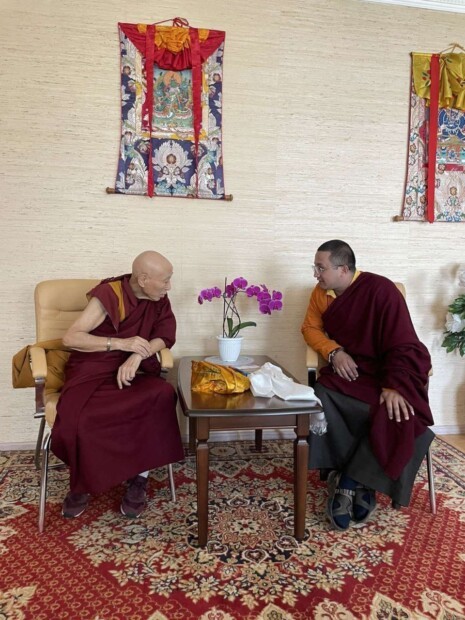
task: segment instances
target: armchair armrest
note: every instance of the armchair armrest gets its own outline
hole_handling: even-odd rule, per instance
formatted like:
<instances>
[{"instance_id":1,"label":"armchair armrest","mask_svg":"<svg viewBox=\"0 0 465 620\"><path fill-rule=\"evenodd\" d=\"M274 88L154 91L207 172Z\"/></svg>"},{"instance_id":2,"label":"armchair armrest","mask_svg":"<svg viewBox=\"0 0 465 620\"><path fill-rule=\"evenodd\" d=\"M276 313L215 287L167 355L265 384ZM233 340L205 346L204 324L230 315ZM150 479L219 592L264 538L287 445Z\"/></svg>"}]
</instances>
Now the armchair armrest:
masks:
<instances>
[{"instance_id":1,"label":"armchair armrest","mask_svg":"<svg viewBox=\"0 0 465 620\"><path fill-rule=\"evenodd\" d=\"M32 375L34 379L45 378L47 375L47 363L45 349L38 346L34 346L29 348L29 354L31 370Z\"/></svg>"},{"instance_id":2,"label":"armchair armrest","mask_svg":"<svg viewBox=\"0 0 465 620\"><path fill-rule=\"evenodd\" d=\"M314 387L316 382L318 372L321 367L326 365L328 362L311 347L307 344L306 357L306 364L308 376L308 384L310 387Z\"/></svg>"},{"instance_id":3,"label":"armchair armrest","mask_svg":"<svg viewBox=\"0 0 465 620\"><path fill-rule=\"evenodd\" d=\"M172 369L174 365L174 361L173 356L170 349L166 348L163 348L159 353L160 365L161 363L162 370L165 370Z\"/></svg>"},{"instance_id":4,"label":"armchair armrest","mask_svg":"<svg viewBox=\"0 0 465 620\"><path fill-rule=\"evenodd\" d=\"M310 369L317 369L319 364L318 355L316 351L309 346L307 344L306 355L306 367Z\"/></svg>"}]
</instances>

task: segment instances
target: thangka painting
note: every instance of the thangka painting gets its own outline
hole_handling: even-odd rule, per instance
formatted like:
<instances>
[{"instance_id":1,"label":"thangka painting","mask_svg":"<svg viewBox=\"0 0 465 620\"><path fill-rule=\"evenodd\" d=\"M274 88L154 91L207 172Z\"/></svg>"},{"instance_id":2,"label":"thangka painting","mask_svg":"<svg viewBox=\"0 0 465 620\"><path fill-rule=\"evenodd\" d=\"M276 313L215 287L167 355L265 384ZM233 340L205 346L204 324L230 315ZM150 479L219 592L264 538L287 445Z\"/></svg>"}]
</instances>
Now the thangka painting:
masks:
<instances>
[{"instance_id":1,"label":"thangka painting","mask_svg":"<svg viewBox=\"0 0 465 620\"><path fill-rule=\"evenodd\" d=\"M396 219L436 222L465 222L465 53L434 54L412 53L412 63L410 118L407 172L402 217Z\"/></svg>"},{"instance_id":2,"label":"thangka painting","mask_svg":"<svg viewBox=\"0 0 465 620\"><path fill-rule=\"evenodd\" d=\"M119 23L121 66L121 139L117 175L114 192L124 194L215 199L226 199L224 187L222 145L222 101L224 32L186 27L187 22L176 18L171 26Z\"/></svg>"}]
</instances>

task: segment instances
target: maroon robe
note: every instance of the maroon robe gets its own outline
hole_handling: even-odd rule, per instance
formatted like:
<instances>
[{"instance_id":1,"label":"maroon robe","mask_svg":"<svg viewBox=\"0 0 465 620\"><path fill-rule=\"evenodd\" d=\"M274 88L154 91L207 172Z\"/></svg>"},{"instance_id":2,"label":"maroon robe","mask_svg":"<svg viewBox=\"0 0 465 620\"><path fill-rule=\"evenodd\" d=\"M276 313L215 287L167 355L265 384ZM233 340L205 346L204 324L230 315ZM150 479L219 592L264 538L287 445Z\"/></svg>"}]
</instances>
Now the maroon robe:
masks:
<instances>
[{"instance_id":1,"label":"maroon robe","mask_svg":"<svg viewBox=\"0 0 465 620\"><path fill-rule=\"evenodd\" d=\"M322 368L318 380L328 388L355 398L371 405L371 421L370 440L373 451L386 474L393 479L397 479L412 456L415 438L424 432L426 427L434 423L428 402L427 385L431 362L430 356L426 348L419 340L414 329L405 300L392 281L379 275L363 272L328 308L322 315L324 328L329 337L340 344L358 365L358 379L349 382L333 372L331 365ZM407 421L389 420L385 403L378 404L382 388L390 388L398 391L413 407L416 416Z\"/></svg>"},{"instance_id":2,"label":"maroon robe","mask_svg":"<svg viewBox=\"0 0 465 620\"><path fill-rule=\"evenodd\" d=\"M144 471L183 459L183 451L176 413L176 393L171 385L159 377L161 368L156 355L142 361L139 368L144 374L137 374L131 385L118 389L116 378L118 369L131 353L121 351L101 352L83 352L73 351L66 366L66 378L57 407L57 417L52 430L51 450L70 467L70 490L77 493L100 493ZM176 322L167 296L157 301L137 299L129 285L129 275L103 281L87 295L99 298L108 313L102 324L92 331L92 335L129 338L137 335L148 340L160 337L169 348L175 343ZM121 283L121 300L117 296L109 282Z\"/></svg>"}]
</instances>

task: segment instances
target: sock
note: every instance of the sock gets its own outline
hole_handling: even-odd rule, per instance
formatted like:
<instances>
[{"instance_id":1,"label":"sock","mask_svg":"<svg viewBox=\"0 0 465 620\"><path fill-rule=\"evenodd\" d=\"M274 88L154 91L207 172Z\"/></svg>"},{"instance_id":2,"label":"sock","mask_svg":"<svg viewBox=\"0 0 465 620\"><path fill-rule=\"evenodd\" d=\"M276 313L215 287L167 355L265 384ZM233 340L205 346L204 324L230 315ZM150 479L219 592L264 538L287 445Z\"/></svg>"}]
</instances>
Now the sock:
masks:
<instances>
[{"instance_id":1,"label":"sock","mask_svg":"<svg viewBox=\"0 0 465 620\"><path fill-rule=\"evenodd\" d=\"M339 487L342 488L350 490L355 490L355 487L356 489L358 483L354 480L345 474L342 474L339 484Z\"/></svg>"}]
</instances>

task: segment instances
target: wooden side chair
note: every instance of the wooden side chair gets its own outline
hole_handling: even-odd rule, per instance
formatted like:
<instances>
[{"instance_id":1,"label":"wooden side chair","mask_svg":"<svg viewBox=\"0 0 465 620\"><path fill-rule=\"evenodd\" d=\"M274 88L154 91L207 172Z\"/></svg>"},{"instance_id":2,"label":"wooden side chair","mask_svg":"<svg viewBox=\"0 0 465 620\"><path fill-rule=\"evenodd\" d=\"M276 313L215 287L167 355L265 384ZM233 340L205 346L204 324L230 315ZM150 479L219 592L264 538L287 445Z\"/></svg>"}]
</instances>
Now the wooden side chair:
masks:
<instances>
[{"instance_id":1,"label":"wooden side chair","mask_svg":"<svg viewBox=\"0 0 465 620\"><path fill-rule=\"evenodd\" d=\"M328 362L314 350L314 349L307 345L306 356L306 363L308 379L308 385L314 388L317 378L319 369L323 366L327 365ZM431 444L426 454L427 472L431 512L436 515L436 501L433 470ZM395 282L396 286L402 294L405 299L406 297L406 292L404 284L399 282ZM394 501L392 505L394 509L399 509L401 507ZM432 371L429 372L430 376L432 375Z\"/></svg>"},{"instance_id":2,"label":"wooden side chair","mask_svg":"<svg viewBox=\"0 0 465 620\"><path fill-rule=\"evenodd\" d=\"M35 303L36 337L37 343L44 343L44 347L35 345L29 347L29 358L35 385L35 412L34 417L40 420L35 452L35 464L40 473L39 513L38 522L39 532L43 532L45 524L45 512L49 466L49 459L51 436L50 431L53 426L57 413L56 409L64 377L64 366L69 354L60 343L64 334L86 306L88 301L86 295L88 291L98 284L100 280L88 279L62 279L42 281L36 286L34 296ZM162 371L173 367L173 359L169 349L165 349L160 352ZM172 465L168 464L167 469L172 501L176 501L175 489Z\"/></svg>"}]
</instances>

